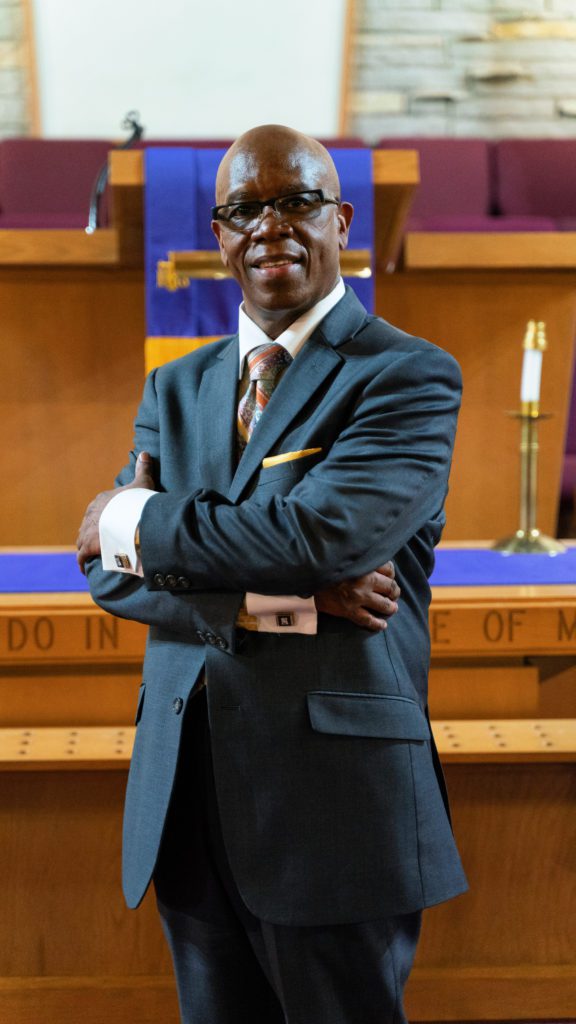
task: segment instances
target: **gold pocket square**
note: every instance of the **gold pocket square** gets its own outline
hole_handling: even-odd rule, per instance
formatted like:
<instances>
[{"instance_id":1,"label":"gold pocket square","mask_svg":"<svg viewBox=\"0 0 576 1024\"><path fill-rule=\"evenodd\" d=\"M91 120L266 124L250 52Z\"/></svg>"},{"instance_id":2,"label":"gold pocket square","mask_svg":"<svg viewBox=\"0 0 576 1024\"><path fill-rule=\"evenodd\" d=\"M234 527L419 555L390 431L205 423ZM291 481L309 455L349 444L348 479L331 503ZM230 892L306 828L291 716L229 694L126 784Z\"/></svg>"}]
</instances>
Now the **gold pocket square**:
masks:
<instances>
[{"instance_id":1,"label":"gold pocket square","mask_svg":"<svg viewBox=\"0 0 576 1024\"><path fill-rule=\"evenodd\" d=\"M285 462L296 460L322 451L322 447L313 448L302 450L283 453L278 455L264 458L262 462L262 468L269 468Z\"/></svg>"}]
</instances>

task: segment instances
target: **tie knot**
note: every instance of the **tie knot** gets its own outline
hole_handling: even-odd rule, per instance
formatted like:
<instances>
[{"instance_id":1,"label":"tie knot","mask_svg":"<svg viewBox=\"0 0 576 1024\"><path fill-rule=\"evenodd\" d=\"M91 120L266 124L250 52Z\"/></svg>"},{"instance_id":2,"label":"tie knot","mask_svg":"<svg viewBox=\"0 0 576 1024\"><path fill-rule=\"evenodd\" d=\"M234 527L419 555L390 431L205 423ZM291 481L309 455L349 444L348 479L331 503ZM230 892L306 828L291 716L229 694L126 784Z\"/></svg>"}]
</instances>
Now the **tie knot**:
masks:
<instances>
[{"instance_id":1,"label":"tie knot","mask_svg":"<svg viewBox=\"0 0 576 1024\"><path fill-rule=\"evenodd\" d=\"M277 343L259 346L251 351L248 356L249 373L251 381L262 380L275 380L279 373L287 367L292 361L292 357L283 346Z\"/></svg>"}]
</instances>

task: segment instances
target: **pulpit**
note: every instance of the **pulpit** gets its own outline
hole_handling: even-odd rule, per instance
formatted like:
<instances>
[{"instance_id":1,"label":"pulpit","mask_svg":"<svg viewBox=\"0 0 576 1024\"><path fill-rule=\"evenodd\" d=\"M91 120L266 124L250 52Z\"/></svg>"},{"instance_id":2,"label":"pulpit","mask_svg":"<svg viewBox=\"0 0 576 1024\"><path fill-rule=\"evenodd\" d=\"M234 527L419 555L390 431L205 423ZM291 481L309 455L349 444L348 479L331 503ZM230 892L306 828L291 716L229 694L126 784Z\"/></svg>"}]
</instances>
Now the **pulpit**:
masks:
<instances>
[{"instance_id":1,"label":"pulpit","mask_svg":"<svg viewBox=\"0 0 576 1024\"><path fill-rule=\"evenodd\" d=\"M571 581L533 586L481 580L474 585L434 586L430 624L432 639L431 709L453 804L454 826L473 887L468 895L429 911L406 1002L414 1021L558 1018L575 1014L574 923L567 911L574 894L574 762L576 758L576 589ZM41 1019L47 1024L177 1021L174 985L151 895L137 915L124 909L120 892L120 820L145 632L142 626L104 616L78 584L66 590L57 575L43 593L16 584L0 593L0 781L4 840L0 853L4 911L0 925L0 1018L19 1024ZM111 154L112 225L90 236L79 230L0 230L1 353L6 379L1 399L5 433L1 467L7 490L0 517L4 554L66 554L89 497L108 486L125 459L142 385L144 325L143 220L144 163L141 151ZM542 429L541 528L554 534L576 312L576 236L464 235L410 233L402 246L402 227L419 174L413 151L374 151L375 251L347 256L346 269L373 267L378 314L449 349L462 364L465 392L449 500L447 539L492 538L517 526L517 435L505 412L518 406L522 333L528 319L546 320L550 345L543 374L543 409L555 415ZM191 274L221 272L215 254L166 252L164 273L179 285ZM148 346L148 367L210 339Z\"/></svg>"}]
</instances>

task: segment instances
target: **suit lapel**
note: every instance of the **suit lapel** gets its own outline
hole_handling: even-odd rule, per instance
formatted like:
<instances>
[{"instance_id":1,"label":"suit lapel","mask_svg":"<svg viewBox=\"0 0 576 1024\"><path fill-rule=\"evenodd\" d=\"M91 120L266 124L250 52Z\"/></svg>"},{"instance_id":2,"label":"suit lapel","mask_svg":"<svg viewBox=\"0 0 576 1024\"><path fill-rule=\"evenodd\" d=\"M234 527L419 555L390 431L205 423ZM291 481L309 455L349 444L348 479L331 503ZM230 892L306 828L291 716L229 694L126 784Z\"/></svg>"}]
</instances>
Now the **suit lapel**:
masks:
<instances>
[{"instance_id":1,"label":"suit lapel","mask_svg":"<svg viewBox=\"0 0 576 1024\"><path fill-rule=\"evenodd\" d=\"M336 350L338 345L354 334L365 320L366 312L351 290L347 289L346 295L328 314L308 340L280 381L255 429L236 470L228 497L233 501L238 501L254 474L260 469L263 458L267 455L305 407L315 393L342 364L342 357Z\"/></svg>"},{"instance_id":2,"label":"suit lapel","mask_svg":"<svg viewBox=\"0 0 576 1024\"><path fill-rule=\"evenodd\" d=\"M198 393L198 404L197 427L201 468L200 479L204 488L217 490L220 494L227 494L234 475L236 463L236 427L239 359L238 352L238 336L236 335L203 374Z\"/></svg>"}]
</instances>

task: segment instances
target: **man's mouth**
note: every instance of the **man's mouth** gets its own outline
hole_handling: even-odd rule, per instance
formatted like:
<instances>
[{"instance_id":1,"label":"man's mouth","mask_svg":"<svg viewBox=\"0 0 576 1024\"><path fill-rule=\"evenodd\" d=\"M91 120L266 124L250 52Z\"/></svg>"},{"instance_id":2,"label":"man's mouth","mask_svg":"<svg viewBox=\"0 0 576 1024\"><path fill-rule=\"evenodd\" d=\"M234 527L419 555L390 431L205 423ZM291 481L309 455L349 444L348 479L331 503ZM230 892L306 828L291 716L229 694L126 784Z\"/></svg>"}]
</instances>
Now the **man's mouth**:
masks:
<instances>
[{"instance_id":1,"label":"man's mouth","mask_svg":"<svg viewBox=\"0 0 576 1024\"><path fill-rule=\"evenodd\" d=\"M295 256L288 254L280 254L273 256L262 256L252 262L252 268L259 270L274 270L300 264L301 261Z\"/></svg>"}]
</instances>

